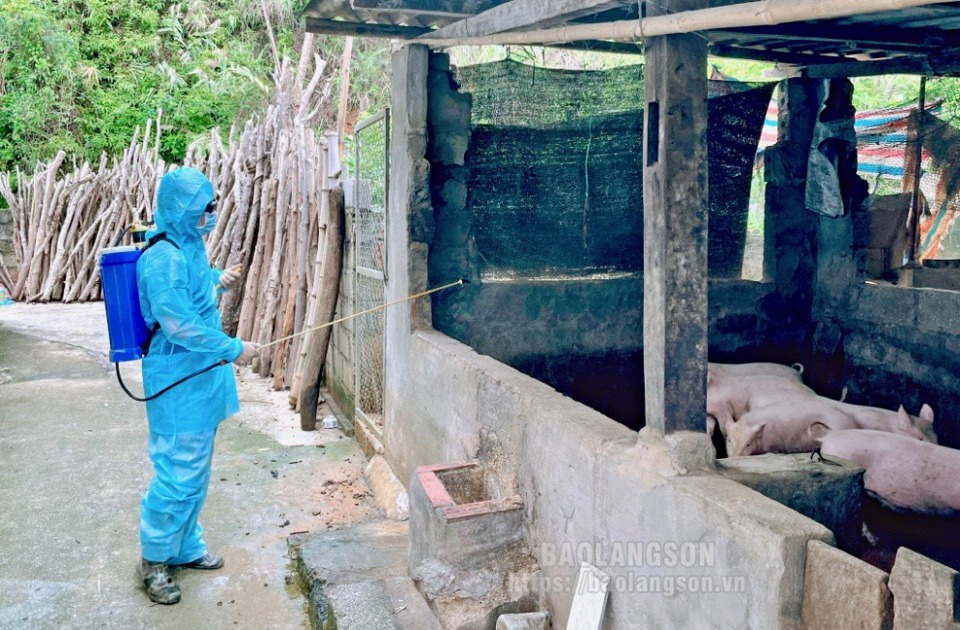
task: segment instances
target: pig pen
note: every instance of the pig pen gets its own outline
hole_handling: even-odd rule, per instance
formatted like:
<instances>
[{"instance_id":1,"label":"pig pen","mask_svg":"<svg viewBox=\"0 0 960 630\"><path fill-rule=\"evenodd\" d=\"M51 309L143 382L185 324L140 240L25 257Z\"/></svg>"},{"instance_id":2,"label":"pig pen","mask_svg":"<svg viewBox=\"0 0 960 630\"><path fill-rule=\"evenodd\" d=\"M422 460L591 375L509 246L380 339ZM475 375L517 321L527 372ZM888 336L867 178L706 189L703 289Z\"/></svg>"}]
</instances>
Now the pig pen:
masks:
<instances>
[{"instance_id":1,"label":"pig pen","mask_svg":"<svg viewBox=\"0 0 960 630\"><path fill-rule=\"evenodd\" d=\"M545 383L636 431L645 426L642 358L643 250L642 180L643 66L631 66L603 72L574 72L535 68L509 60L459 69L438 67L431 71L428 116L431 202L429 268L431 286L466 278L472 283L459 291L436 294L433 299L433 325L438 330ZM708 137L709 169L719 175L710 190L709 218L711 229L708 258L716 293L757 295L764 285L739 281L746 237L749 196L756 147L773 86L711 81L710 86ZM757 330L762 313L755 301L719 299L713 302L724 312L713 323L743 339Z\"/></svg>"},{"instance_id":2,"label":"pig pen","mask_svg":"<svg viewBox=\"0 0 960 630\"><path fill-rule=\"evenodd\" d=\"M472 281L465 288L436 296L432 303L387 311L384 454L397 476L412 489L417 467L478 459L497 479L498 488L516 488L523 507L526 548L545 578L572 579L577 567L554 552L588 541L608 555L625 542L706 541L716 547L709 567L697 567L706 578L745 577L746 589L658 598L620 588L609 598L607 627L682 627L710 622L725 627L794 627L800 623L807 597L836 597L804 586L811 567L808 541L835 542L829 529L714 472L715 451L704 435L679 433L660 438L643 428L641 304L643 297L639 223L589 199L594 191L622 198L639 215L638 193L612 190L620 184L639 185L639 174L614 178L639 167L620 157L602 172L568 174L602 152L598 120L588 122L581 153L556 151L562 182L581 187L563 207L568 213L541 224L526 210L514 213L514 225L486 224L472 209L477 160L473 114L478 95L465 92L443 57L411 45L394 56L394 111L388 251L387 301L461 277ZM765 282L740 281L731 264L717 263L715 238L711 238L710 351L711 360L801 362L829 388L840 389L856 364L853 354L837 358L849 330L846 317L858 287L855 251L837 246L852 229L849 218L830 225L797 205L796 177L788 171L790 142L783 145L784 169L768 169ZM549 171L518 177L500 155L484 176L491 200L550 177ZM568 588L538 593L557 624L563 624L573 596ZM600 562L614 580L635 578L635 567ZM521 136L511 146L531 162L529 131L508 130ZM496 268L489 246L509 242L513 248L498 252L513 265ZM590 240L605 231L620 235L620 246L599 246ZM556 127L566 114L554 114L545 133L559 139ZM548 72L538 68L522 85L526 91ZM645 568L660 577L674 573L661 567ZM782 124L791 125L789 109L781 106ZM551 222L566 230L542 235ZM811 81L792 85L810 91ZM938 429L950 418L940 414ZM856 392L870 392L866 382Z\"/></svg>"}]
</instances>

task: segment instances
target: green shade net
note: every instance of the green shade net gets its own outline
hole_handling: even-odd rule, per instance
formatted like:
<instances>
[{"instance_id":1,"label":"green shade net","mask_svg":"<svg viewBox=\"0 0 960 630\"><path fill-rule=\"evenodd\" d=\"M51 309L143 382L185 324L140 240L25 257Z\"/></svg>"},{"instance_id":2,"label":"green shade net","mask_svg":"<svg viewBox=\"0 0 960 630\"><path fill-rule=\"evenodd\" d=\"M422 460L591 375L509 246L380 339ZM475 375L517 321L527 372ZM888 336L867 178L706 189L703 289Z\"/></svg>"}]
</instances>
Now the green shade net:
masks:
<instances>
[{"instance_id":1,"label":"green shade net","mask_svg":"<svg viewBox=\"0 0 960 630\"><path fill-rule=\"evenodd\" d=\"M642 220L643 66L630 66L604 71L572 71L537 68L509 60L458 69L456 77L462 91L472 94L472 135L468 157L468 210L475 218L474 233L485 272L519 276L642 270ZM710 81L708 138L709 172L709 263L711 275L740 277L751 178L756 149L773 84L759 86Z\"/></svg>"}]
</instances>

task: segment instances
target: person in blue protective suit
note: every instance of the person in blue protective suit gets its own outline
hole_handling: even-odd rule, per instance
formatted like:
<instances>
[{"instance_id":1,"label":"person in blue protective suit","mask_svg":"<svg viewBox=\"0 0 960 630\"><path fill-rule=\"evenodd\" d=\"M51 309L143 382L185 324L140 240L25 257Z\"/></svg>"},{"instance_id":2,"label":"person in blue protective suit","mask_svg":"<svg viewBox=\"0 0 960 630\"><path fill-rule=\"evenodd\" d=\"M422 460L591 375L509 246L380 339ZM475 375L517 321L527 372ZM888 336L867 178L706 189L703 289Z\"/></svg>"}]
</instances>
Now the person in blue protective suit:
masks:
<instances>
[{"instance_id":1,"label":"person in blue protective suit","mask_svg":"<svg viewBox=\"0 0 960 630\"><path fill-rule=\"evenodd\" d=\"M151 601L174 605L182 596L169 568L219 569L225 564L222 557L208 552L198 518L207 494L215 436L219 422L240 411L232 363L246 366L256 354L256 346L223 333L216 301L217 287L231 288L239 282L239 271L221 271L211 268L201 236L212 232L216 222L216 204L213 186L201 172L191 168L181 168L164 175L159 188L155 220L157 229L149 234L151 242L137 262L137 280L141 309L147 324L154 332L142 363L144 390L149 397L173 382L220 361L224 364L190 379L146 404L149 424L148 451L156 473L142 502L140 532L142 556L137 572Z\"/></svg>"}]
</instances>

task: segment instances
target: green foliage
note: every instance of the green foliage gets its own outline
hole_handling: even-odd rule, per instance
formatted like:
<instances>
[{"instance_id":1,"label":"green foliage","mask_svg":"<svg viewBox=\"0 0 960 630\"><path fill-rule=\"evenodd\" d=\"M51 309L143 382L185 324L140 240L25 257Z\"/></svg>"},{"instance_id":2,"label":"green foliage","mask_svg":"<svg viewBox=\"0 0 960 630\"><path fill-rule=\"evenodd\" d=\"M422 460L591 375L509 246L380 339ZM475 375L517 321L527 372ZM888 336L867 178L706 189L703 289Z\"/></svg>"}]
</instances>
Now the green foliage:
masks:
<instances>
[{"instance_id":1,"label":"green foliage","mask_svg":"<svg viewBox=\"0 0 960 630\"><path fill-rule=\"evenodd\" d=\"M163 110L164 132L162 155L168 161L180 161L190 140L217 125L228 127L235 119L258 111L266 102L273 63L261 6L265 7L275 30L279 54L291 54L301 33L293 14L300 0L181 0L4 0L0 5L0 171L17 165L30 167L35 161L48 159L60 149L96 160L102 151L116 155L128 144L136 127Z\"/></svg>"}]
</instances>

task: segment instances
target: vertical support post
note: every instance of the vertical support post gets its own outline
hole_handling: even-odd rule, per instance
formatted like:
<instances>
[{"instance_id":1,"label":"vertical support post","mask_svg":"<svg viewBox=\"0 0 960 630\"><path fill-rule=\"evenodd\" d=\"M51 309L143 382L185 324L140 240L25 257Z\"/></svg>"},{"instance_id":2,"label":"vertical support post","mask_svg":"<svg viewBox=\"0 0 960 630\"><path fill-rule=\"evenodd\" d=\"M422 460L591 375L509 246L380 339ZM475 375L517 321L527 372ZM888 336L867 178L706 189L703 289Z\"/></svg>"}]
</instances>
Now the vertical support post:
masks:
<instances>
[{"instance_id":1,"label":"vertical support post","mask_svg":"<svg viewBox=\"0 0 960 630\"><path fill-rule=\"evenodd\" d=\"M386 277L383 298L387 303L427 289L427 257L432 217L429 193L429 164L426 159L427 139L427 93L429 50L423 45L408 45L393 53L392 61L390 151L390 170L386 227ZM430 299L420 299L384 311L385 323L384 423L383 432L385 453L394 469L402 472L402 479L412 471L412 462L403 461L404 454L410 451L403 446L412 438L399 418L403 417L409 379L409 348L414 330L431 326Z\"/></svg>"},{"instance_id":2,"label":"vertical support post","mask_svg":"<svg viewBox=\"0 0 960 630\"><path fill-rule=\"evenodd\" d=\"M914 268L919 266L920 252L920 214L922 210L920 200L920 186L922 175L923 135L923 126L925 111L926 76L921 76L915 128L913 129L915 158L911 202L911 241L910 245L908 267Z\"/></svg>"},{"instance_id":3,"label":"vertical support post","mask_svg":"<svg viewBox=\"0 0 960 630\"><path fill-rule=\"evenodd\" d=\"M689 430L703 432L705 428L707 346L707 49L705 39L693 34L652 37L645 41L645 59L644 222L644 369L647 425L660 434ZM699 8L707 3L698 0L684 4L683 9ZM657 9L651 4L644 4L651 12Z\"/></svg>"},{"instance_id":4,"label":"vertical support post","mask_svg":"<svg viewBox=\"0 0 960 630\"><path fill-rule=\"evenodd\" d=\"M774 282L775 290L768 298L764 306L769 323L765 340L766 345L778 353L769 359L785 363L804 360L808 349L809 327L813 298L817 256L817 215L806 209L806 195L808 159L825 83L817 79L795 78L781 83L779 103L779 142L765 151L765 195L764 276Z\"/></svg>"}]
</instances>

